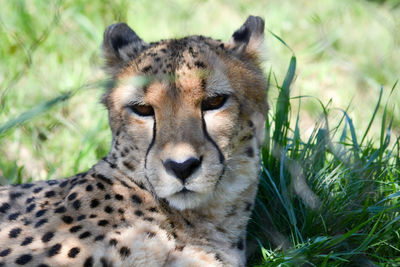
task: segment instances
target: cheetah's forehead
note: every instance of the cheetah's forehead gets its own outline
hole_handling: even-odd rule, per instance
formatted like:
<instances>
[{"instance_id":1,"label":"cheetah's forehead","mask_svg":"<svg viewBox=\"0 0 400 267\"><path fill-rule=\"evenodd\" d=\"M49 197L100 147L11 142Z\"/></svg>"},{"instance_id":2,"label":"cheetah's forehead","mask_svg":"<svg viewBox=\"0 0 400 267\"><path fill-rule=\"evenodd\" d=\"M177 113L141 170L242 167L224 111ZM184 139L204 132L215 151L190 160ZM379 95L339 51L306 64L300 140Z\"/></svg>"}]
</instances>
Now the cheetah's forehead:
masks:
<instances>
[{"instance_id":1,"label":"cheetah's forehead","mask_svg":"<svg viewBox=\"0 0 400 267\"><path fill-rule=\"evenodd\" d=\"M122 98L131 101L139 103L146 102L146 103L153 102L152 99L163 99L166 97L176 99L182 96L187 96L185 101L189 101L196 105L206 96L211 96L223 94L231 94L233 91L227 78L225 66L222 60L225 56L226 52L221 42L199 36L194 36L181 39L161 41L153 44L132 60L119 76L119 88L115 89Z\"/></svg>"},{"instance_id":2,"label":"cheetah's forehead","mask_svg":"<svg viewBox=\"0 0 400 267\"><path fill-rule=\"evenodd\" d=\"M206 69L210 67L210 59L215 57L219 54L225 52L223 45L220 47L221 42L201 36L191 36L180 39L165 40L152 44L135 58L132 63L136 65L139 71L150 75L165 74L175 74L178 70L185 69L189 70L196 69Z\"/></svg>"}]
</instances>

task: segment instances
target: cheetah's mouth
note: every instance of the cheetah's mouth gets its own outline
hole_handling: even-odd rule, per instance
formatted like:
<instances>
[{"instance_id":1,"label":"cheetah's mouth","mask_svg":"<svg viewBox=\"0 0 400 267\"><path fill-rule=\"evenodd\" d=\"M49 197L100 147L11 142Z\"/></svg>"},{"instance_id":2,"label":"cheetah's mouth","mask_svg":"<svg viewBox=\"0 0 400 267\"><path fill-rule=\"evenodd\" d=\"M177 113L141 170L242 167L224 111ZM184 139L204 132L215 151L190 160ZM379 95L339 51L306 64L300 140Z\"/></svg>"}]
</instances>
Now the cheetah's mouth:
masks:
<instances>
[{"instance_id":1,"label":"cheetah's mouth","mask_svg":"<svg viewBox=\"0 0 400 267\"><path fill-rule=\"evenodd\" d=\"M182 187L184 188L175 194L180 194L187 195L185 194L196 193L194 191L190 190L185 187Z\"/></svg>"}]
</instances>

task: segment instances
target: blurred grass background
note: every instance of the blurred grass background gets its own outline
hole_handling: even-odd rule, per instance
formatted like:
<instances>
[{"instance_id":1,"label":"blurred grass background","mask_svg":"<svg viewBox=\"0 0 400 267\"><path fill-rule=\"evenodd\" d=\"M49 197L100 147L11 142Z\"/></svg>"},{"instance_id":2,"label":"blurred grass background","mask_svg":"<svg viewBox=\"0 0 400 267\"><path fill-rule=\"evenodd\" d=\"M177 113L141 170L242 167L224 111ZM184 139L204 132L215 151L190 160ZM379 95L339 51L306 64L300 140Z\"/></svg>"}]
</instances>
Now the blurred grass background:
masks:
<instances>
[{"instance_id":1,"label":"blurred grass background","mask_svg":"<svg viewBox=\"0 0 400 267\"><path fill-rule=\"evenodd\" d=\"M0 146L0 184L15 183L68 176L87 169L107 153L110 145L110 135L105 108L98 101L104 89L97 83L104 79L100 49L104 28L117 21L125 21L147 42L193 34L201 34L226 41L250 14L262 16L266 21L266 53L265 72L270 75L272 85L269 92L271 137L277 112L277 100L283 88L282 82L289 73L288 65L293 53L268 31L277 35L291 47L297 57L296 74L290 84L290 94L293 98L285 107L287 113L294 111L283 134L285 142L277 142L285 148L289 140L321 140L321 132L315 126L326 116L332 126L343 121L343 109L352 121L344 126L355 131L359 143L347 138L343 131L339 141L351 150L357 147L364 134L368 132L368 137L360 151L365 166L375 166L375 157L366 157L385 145L382 139L387 137L386 127L390 124L391 144L395 151L397 141L397 158L388 157L384 169L391 174L398 159L398 146L400 131L400 92L392 87L400 77L400 1L331 0L311 1L270 0L266 1L244 0L151 1L139 0L135 1L29 0L2 1L0 12ZM315 157L291 149L291 157L312 169L312 173L306 173L307 178L324 177L329 180L334 176L358 176L347 166L340 175L336 168L345 164L339 159L326 159L327 164L314 165ZM301 229L289 228L279 229L297 249L311 244L294 236L292 231L304 231L303 236L317 236L323 225L310 229L312 220ZM285 177L278 172L282 162L276 162L271 158L272 150L265 149L264 164L278 180ZM377 202L399 191L399 180L390 182L391 191L383 190L378 199L368 200ZM279 254L272 245L269 250L263 250L265 263L274 258L285 259L285 255ZM383 258L399 259L399 242L391 245L396 247L381 254ZM328 264L326 248L316 251L319 261L314 257L309 263ZM24 121L15 121L16 127L4 124L26 112ZM299 262L279 261L280 266L299 266ZM398 208L385 222L394 224ZM350 194L354 198L367 193L364 189ZM307 219L302 208L293 205L294 210ZM340 224L342 234L352 228ZM260 263L261 256L256 253L253 263ZM379 152L381 165L374 170L382 169L383 153ZM321 193L321 183L311 188ZM274 219L284 217L271 212L270 216ZM320 215L329 220L335 213ZM326 230L325 234L335 236L339 233ZM268 241L259 241L268 249ZM372 117L378 118L368 128ZM383 97L375 110L381 92ZM391 175L392 179L398 179L397 173ZM388 266L394 262L382 260Z\"/></svg>"}]
</instances>

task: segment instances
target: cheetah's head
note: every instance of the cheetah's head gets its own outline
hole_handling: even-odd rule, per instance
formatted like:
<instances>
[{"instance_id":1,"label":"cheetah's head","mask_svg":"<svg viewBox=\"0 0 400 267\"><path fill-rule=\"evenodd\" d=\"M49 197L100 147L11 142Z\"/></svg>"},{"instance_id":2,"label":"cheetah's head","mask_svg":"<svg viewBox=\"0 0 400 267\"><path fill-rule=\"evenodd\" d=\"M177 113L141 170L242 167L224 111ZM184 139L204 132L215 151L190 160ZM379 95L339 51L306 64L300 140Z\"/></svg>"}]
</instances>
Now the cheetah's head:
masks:
<instances>
[{"instance_id":1,"label":"cheetah's head","mask_svg":"<svg viewBox=\"0 0 400 267\"><path fill-rule=\"evenodd\" d=\"M225 43L201 36L191 36L180 39L165 40L149 44L140 39L133 30L123 23L113 24L106 29L104 36L103 50L108 71L113 77L113 88L106 93L103 100L109 111L110 123L113 135L113 146L110 152L117 161L118 167L134 179L143 179L158 198L167 200L170 205L178 209L190 209L205 205L217 193L221 193L220 187L231 187L236 194L256 181L258 168L258 153L264 130L264 121L267 108L266 99L267 83L259 66L263 38L264 22L261 18L250 16L243 25L232 36L231 40ZM238 178L230 177L237 171Z\"/></svg>"}]
</instances>

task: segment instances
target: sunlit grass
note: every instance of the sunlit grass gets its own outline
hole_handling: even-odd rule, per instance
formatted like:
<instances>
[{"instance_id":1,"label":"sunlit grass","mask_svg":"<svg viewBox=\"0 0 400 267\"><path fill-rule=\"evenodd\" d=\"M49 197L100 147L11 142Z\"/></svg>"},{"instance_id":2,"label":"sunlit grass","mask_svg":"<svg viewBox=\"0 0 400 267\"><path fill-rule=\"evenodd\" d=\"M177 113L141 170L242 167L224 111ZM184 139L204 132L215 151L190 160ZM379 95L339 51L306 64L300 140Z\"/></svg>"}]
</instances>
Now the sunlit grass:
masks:
<instances>
[{"instance_id":1,"label":"sunlit grass","mask_svg":"<svg viewBox=\"0 0 400 267\"><path fill-rule=\"evenodd\" d=\"M273 84L280 90L275 107L270 114L266 129L268 137L262 151L262 172L257 204L250 226L249 243L257 243L261 245L261 251L255 249L255 254L263 258L264 266L298 266L303 264L313 266L397 266L400 262L400 203L398 199L400 195L400 139L392 134L392 119L387 118L387 107L391 101L386 101L382 117L374 116L379 112L381 97L377 100L375 108L368 125L372 125L377 119L381 126L380 141L375 143L368 139L369 126L365 131L356 130L351 119L343 109L338 123L331 123L329 117L332 109L323 105L319 106L323 115L308 138L303 140L299 126L299 112L291 112L291 102L301 101L302 97L290 98L290 87L296 68L296 58L292 57L284 83ZM252 256L254 263L262 263L256 256ZM293 114L297 119L291 120Z\"/></svg>"}]
</instances>

